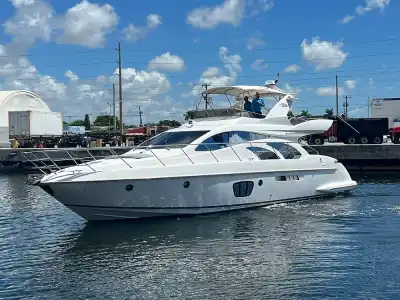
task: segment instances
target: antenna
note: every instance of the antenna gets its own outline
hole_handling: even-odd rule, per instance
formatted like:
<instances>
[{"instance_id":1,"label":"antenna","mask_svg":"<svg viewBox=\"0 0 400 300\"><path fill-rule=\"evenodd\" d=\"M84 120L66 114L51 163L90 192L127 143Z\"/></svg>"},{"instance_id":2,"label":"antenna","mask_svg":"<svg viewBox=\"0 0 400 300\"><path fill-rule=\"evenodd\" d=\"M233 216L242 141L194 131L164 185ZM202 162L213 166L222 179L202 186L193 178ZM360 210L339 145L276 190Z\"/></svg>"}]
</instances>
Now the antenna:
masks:
<instances>
[{"instance_id":1,"label":"antenna","mask_svg":"<svg viewBox=\"0 0 400 300\"><path fill-rule=\"evenodd\" d=\"M207 110L208 99L208 95L207 93L204 97L205 103L205 109ZM212 85L207 83L206 83L201 85L203 86L201 87L205 87L206 91L208 90L208 86Z\"/></svg>"}]
</instances>

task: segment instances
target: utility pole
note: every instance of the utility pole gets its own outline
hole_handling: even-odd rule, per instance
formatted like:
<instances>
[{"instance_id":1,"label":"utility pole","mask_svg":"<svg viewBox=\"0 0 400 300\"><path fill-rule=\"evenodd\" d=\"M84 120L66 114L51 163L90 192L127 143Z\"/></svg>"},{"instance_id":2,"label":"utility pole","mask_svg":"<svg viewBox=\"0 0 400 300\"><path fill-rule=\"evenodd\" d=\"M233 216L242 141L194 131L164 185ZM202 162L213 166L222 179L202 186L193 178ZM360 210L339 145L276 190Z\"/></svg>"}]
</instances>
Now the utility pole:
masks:
<instances>
[{"instance_id":1,"label":"utility pole","mask_svg":"<svg viewBox=\"0 0 400 300\"><path fill-rule=\"evenodd\" d=\"M348 108L349 104L348 103L348 99L351 99L351 95L346 95L345 97L344 95L345 101L344 105L343 103L344 109L344 113L346 120L348 117Z\"/></svg>"},{"instance_id":2,"label":"utility pole","mask_svg":"<svg viewBox=\"0 0 400 300\"><path fill-rule=\"evenodd\" d=\"M140 122L140 126L142 126L142 116L143 112L141 110L141 106L139 106L139 114Z\"/></svg>"},{"instance_id":3,"label":"utility pole","mask_svg":"<svg viewBox=\"0 0 400 300\"><path fill-rule=\"evenodd\" d=\"M207 93L204 99L205 99L205 108L207 111L208 99L208 95ZM205 87L206 91L208 90L208 86L212 85L210 84L204 83L206 84L202 84L202 87Z\"/></svg>"},{"instance_id":4,"label":"utility pole","mask_svg":"<svg viewBox=\"0 0 400 300\"><path fill-rule=\"evenodd\" d=\"M115 84L111 85L113 86L113 121L114 133L115 135L117 131L116 120L116 110L115 93Z\"/></svg>"},{"instance_id":5,"label":"utility pole","mask_svg":"<svg viewBox=\"0 0 400 300\"><path fill-rule=\"evenodd\" d=\"M368 111L367 117L369 118L370 116L370 97L368 97L367 107Z\"/></svg>"},{"instance_id":6,"label":"utility pole","mask_svg":"<svg viewBox=\"0 0 400 300\"><path fill-rule=\"evenodd\" d=\"M339 116L339 102L338 87L338 75L336 75L336 116Z\"/></svg>"},{"instance_id":7,"label":"utility pole","mask_svg":"<svg viewBox=\"0 0 400 300\"><path fill-rule=\"evenodd\" d=\"M118 53L118 59L117 64L118 62L119 73L117 74L119 77L119 105L120 123L120 132L122 136L124 132L123 123L123 112L122 93L122 69L121 52L121 48L120 41L118 41L118 48L116 49Z\"/></svg>"},{"instance_id":8,"label":"utility pole","mask_svg":"<svg viewBox=\"0 0 400 300\"><path fill-rule=\"evenodd\" d=\"M108 105L110 110L109 117L109 125L108 125L110 128L111 124L111 115L112 103L108 102L107 101L107 105Z\"/></svg>"}]
</instances>

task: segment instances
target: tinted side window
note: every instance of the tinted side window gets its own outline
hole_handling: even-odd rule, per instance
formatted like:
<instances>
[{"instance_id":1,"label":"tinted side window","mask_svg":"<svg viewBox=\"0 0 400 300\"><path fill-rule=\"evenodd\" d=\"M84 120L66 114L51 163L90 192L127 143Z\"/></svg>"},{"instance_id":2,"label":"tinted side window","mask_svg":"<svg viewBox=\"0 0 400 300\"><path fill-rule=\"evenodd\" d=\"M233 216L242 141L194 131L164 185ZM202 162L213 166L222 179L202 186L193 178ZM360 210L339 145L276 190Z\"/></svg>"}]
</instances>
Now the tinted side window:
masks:
<instances>
[{"instance_id":1,"label":"tinted side window","mask_svg":"<svg viewBox=\"0 0 400 300\"><path fill-rule=\"evenodd\" d=\"M235 197L245 197L249 196L252 192L254 185L255 184L251 181L241 181L243 182L238 182L234 184L233 185L233 190Z\"/></svg>"},{"instance_id":2,"label":"tinted side window","mask_svg":"<svg viewBox=\"0 0 400 300\"><path fill-rule=\"evenodd\" d=\"M206 139L196 149L196 151L211 151L220 149L228 146L228 142L231 146L250 141L267 138L267 136L265 135L254 133L243 131L234 131L230 132L221 133Z\"/></svg>"},{"instance_id":3,"label":"tinted side window","mask_svg":"<svg viewBox=\"0 0 400 300\"><path fill-rule=\"evenodd\" d=\"M162 147L167 146L176 145L180 147L184 145L192 143L195 140L208 132L209 131L184 131L170 132L166 131L150 139L139 145L140 146L154 146L152 147L158 146Z\"/></svg>"},{"instance_id":4,"label":"tinted side window","mask_svg":"<svg viewBox=\"0 0 400 300\"><path fill-rule=\"evenodd\" d=\"M229 132L229 141L230 145L236 145L241 143L246 142L250 140L250 134L249 132L241 131L232 131L234 132Z\"/></svg>"},{"instance_id":5,"label":"tinted side window","mask_svg":"<svg viewBox=\"0 0 400 300\"><path fill-rule=\"evenodd\" d=\"M298 159L301 157L301 153L296 149L290 145L286 143L272 142L268 143L266 143L270 146L280 152L285 159Z\"/></svg>"},{"instance_id":6,"label":"tinted side window","mask_svg":"<svg viewBox=\"0 0 400 300\"><path fill-rule=\"evenodd\" d=\"M229 142L229 133L221 133L219 134L218 134L208 138L202 142L203 143L198 146L197 145L196 151L211 151L216 150L227 147Z\"/></svg>"},{"instance_id":7,"label":"tinted side window","mask_svg":"<svg viewBox=\"0 0 400 300\"><path fill-rule=\"evenodd\" d=\"M265 135L256 133L250 133L250 141L264 139L265 139L269 136Z\"/></svg>"},{"instance_id":8,"label":"tinted side window","mask_svg":"<svg viewBox=\"0 0 400 300\"><path fill-rule=\"evenodd\" d=\"M256 154L259 158L261 160L276 159L280 159L277 155L277 154L272 151L269 150L261 147L248 147L246 148Z\"/></svg>"}]
</instances>

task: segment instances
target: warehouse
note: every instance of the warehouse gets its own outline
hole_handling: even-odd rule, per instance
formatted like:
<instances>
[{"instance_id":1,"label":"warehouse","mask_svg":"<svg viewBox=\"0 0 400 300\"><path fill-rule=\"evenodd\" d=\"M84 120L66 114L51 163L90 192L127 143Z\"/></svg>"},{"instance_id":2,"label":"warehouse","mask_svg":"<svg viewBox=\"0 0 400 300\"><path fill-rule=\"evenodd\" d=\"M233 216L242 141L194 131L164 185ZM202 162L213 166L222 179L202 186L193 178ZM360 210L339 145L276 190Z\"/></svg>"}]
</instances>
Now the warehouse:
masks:
<instances>
[{"instance_id":1,"label":"warehouse","mask_svg":"<svg viewBox=\"0 0 400 300\"><path fill-rule=\"evenodd\" d=\"M378 118L387 117L389 120L389 128L392 128L394 123L395 119L400 119L400 98L380 98L376 99L371 100L371 117L374 118Z\"/></svg>"},{"instance_id":2,"label":"warehouse","mask_svg":"<svg viewBox=\"0 0 400 300\"><path fill-rule=\"evenodd\" d=\"M37 95L31 92L22 90L18 90L14 91L0 91L0 147L9 146L9 130L8 111L25 111L29 110L34 111L51 112L49 106Z\"/></svg>"}]
</instances>

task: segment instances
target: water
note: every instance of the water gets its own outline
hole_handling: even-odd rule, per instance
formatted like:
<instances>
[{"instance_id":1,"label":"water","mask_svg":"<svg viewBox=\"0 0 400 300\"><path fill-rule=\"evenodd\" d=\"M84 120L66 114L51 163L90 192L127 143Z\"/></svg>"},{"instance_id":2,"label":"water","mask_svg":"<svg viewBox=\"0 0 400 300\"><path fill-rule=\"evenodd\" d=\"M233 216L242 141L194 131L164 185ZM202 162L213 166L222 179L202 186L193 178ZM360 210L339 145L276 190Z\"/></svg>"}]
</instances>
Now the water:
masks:
<instances>
[{"instance_id":1,"label":"water","mask_svg":"<svg viewBox=\"0 0 400 300\"><path fill-rule=\"evenodd\" d=\"M106 223L90 225L37 188L25 185L23 176L0 177L0 299L290 299L400 299L400 186L393 182L362 182L353 197L281 205L249 211L189 218L151 221Z\"/></svg>"}]
</instances>

